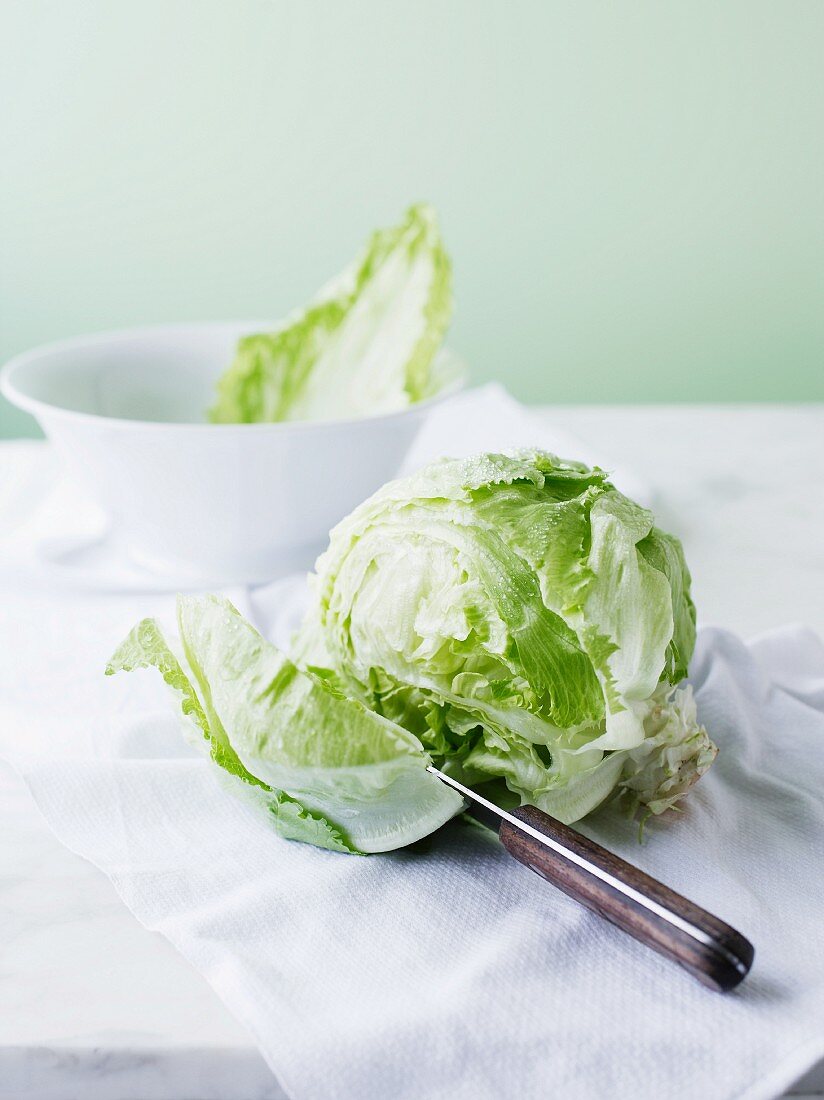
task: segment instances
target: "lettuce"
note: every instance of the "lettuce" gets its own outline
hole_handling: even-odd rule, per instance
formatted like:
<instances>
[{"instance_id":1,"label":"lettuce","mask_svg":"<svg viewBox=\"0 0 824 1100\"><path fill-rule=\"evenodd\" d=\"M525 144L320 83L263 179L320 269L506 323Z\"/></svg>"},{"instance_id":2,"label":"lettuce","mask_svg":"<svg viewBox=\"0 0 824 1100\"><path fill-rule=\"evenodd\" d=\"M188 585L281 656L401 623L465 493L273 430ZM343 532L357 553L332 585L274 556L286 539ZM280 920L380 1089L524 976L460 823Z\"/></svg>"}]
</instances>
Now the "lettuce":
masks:
<instances>
[{"instance_id":1,"label":"lettuce","mask_svg":"<svg viewBox=\"0 0 824 1100\"><path fill-rule=\"evenodd\" d=\"M579 819L615 792L644 812L661 812L679 799L711 763L716 750L697 721L688 691L675 687L684 678L695 641L695 614L689 591L689 576L679 541L655 528L652 514L618 492L603 472L535 450L510 456L492 455L438 462L407 479L388 484L337 526L316 568L316 603L295 646L302 659L330 665L346 692L377 713L413 731L438 765L501 801L532 802L567 823Z\"/></svg>"},{"instance_id":2,"label":"lettuce","mask_svg":"<svg viewBox=\"0 0 824 1100\"><path fill-rule=\"evenodd\" d=\"M449 383L456 368L446 356L438 356L452 313L450 264L441 240L434 211L424 204L411 207L399 226L374 232L360 257L317 295L311 306L291 317L275 332L251 335L240 341L234 362L218 383L218 397L210 413L211 421L227 423L343 419L399 410L433 395Z\"/></svg>"},{"instance_id":3,"label":"lettuce","mask_svg":"<svg viewBox=\"0 0 824 1100\"><path fill-rule=\"evenodd\" d=\"M327 681L299 669L246 622L228 601L213 596L181 597L177 600L178 626L183 655L191 674L187 674L154 620L145 620L135 627L113 656L105 672L156 667L180 700L182 711L209 742L212 759L228 773L264 792L278 834L334 850L366 853L404 846L435 830L463 807L462 799L424 770L430 759L415 736L338 692Z\"/></svg>"},{"instance_id":4,"label":"lettuce","mask_svg":"<svg viewBox=\"0 0 824 1100\"><path fill-rule=\"evenodd\" d=\"M710 766L717 751L698 719L690 689L682 685L696 638L688 572L679 541L655 527L652 514L617 491L604 472L539 451L439 461L407 478L387 484L334 529L312 579L313 602L288 658L265 640L227 601L212 597L178 597L179 658L152 619L139 624L119 648L106 672L154 666L178 696L183 712L208 741L214 762L265 798L281 835L341 851L376 852L407 845L437 828L464 807L460 797L425 771L430 761L504 806L531 802L565 822L574 822L611 797L646 816L673 807Z\"/></svg>"}]
</instances>

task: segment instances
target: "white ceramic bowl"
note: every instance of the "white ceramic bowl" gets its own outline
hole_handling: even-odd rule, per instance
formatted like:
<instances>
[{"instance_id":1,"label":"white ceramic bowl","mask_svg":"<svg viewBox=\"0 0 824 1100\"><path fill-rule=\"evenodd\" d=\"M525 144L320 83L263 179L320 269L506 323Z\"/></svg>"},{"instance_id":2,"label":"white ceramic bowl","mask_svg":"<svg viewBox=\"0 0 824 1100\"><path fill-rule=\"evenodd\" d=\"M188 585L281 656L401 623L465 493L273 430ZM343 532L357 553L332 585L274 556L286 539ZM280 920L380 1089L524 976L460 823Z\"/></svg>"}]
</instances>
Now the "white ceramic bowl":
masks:
<instances>
[{"instance_id":1,"label":"white ceramic bowl","mask_svg":"<svg viewBox=\"0 0 824 1100\"><path fill-rule=\"evenodd\" d=\"M146 327L67 340L37 348L11 360L0 375L0 390L9 401L34 415L53 445L107 513L116 547L153 572L172 573L195 583L263 581L310 565L325 545L330 528L356 505L397 472L430 407L460 387L460 382L435 398L402 411L354 420L230 425L200 422L213 400L216 380L230 362L239 336L271 327L271 322L235 322Z\"/></svg>"}]
</instances>

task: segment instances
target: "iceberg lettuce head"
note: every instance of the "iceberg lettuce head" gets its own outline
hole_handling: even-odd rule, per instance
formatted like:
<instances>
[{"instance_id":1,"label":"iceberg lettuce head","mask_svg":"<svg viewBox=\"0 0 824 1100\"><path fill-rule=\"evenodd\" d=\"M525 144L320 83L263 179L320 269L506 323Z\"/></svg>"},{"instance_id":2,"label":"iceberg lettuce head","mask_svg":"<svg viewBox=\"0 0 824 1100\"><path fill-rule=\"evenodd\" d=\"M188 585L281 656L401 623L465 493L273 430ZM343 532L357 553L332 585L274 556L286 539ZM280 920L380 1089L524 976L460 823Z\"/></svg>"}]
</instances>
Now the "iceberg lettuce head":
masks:
<instances>
[{"instance_id":1,"label":"iceberg lettuce head","mask_svg":"<svg viewBox=\"0 0 824 1100\"><path fill-rule=\"evenodd\" d=\"M414 733L439 765L471 785L487 784L486 793L501 802L531 802L564 821L572 823L617 791L634 805L657 813L672 805L713 761L715 749L697 720L689 689L676 687L685 676L695 640L695 611L689 593L690 579L679 541L654 526L652 514L617 491L603 472L538 451L440 461L404 480L389 483L338 525L316 567L315 603L295 648L302 659L333 668L345 691L371 709Z\"/></svg>"}]
</instances>

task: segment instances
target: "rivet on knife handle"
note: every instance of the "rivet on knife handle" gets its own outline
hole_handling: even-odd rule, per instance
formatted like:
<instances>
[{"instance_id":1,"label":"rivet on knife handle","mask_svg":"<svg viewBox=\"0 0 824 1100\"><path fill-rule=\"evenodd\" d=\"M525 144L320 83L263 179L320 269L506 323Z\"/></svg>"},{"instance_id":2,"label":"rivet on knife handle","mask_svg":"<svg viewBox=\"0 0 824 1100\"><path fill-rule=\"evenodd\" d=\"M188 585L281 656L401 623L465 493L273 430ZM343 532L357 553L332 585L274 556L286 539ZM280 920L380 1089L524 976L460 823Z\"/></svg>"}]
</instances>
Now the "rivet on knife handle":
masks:
<instances>
[{"instance_id":1,"label":"rivet on knife handle","mask_svg":"<svg viewBox=\"0 0 824 1100\"><path fill-rule=\"evenodd\" d=\"M749 941L729 925L593 841L532 806L525 806L510 812L504 811L473 791L430 766L431 772L500 819L499 838L510 854L552 884L648 946L685 968L706 986L719 991L730 991L742 981L752 965L754 950Z\"/></svg>"}]
</instances>

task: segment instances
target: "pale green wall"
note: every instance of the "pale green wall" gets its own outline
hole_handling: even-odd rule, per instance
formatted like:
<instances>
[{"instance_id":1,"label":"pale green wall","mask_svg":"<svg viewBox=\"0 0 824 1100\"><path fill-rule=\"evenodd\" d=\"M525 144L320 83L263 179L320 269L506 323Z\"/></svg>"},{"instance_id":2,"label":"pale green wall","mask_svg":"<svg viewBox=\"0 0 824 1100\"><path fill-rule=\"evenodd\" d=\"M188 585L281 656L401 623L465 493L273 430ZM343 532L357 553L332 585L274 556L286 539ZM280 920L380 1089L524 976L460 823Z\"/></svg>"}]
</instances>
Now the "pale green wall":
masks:
<instances>
[{"instance_id":1,"label":"pale green wall","mask_svg":"<svg viewBox=\"0 0 824 1100\"><path fill-rule=\"evenodd\" d=\"M458 305L452 343L469 358L477 379L499 376L522 398L538 401L801 400L824 398L824 137L824 4L821 0L593 2L456 0L296 2L253 0L0 0L0 154L3 194L0 251L0 356L70 333L153 321L281 314L300 302L348 259L371 227L393 220L412 198L436 203L455 263ZM27 430L28 420L1 409L0 434Z\"/></svg>"}]
</instances>

